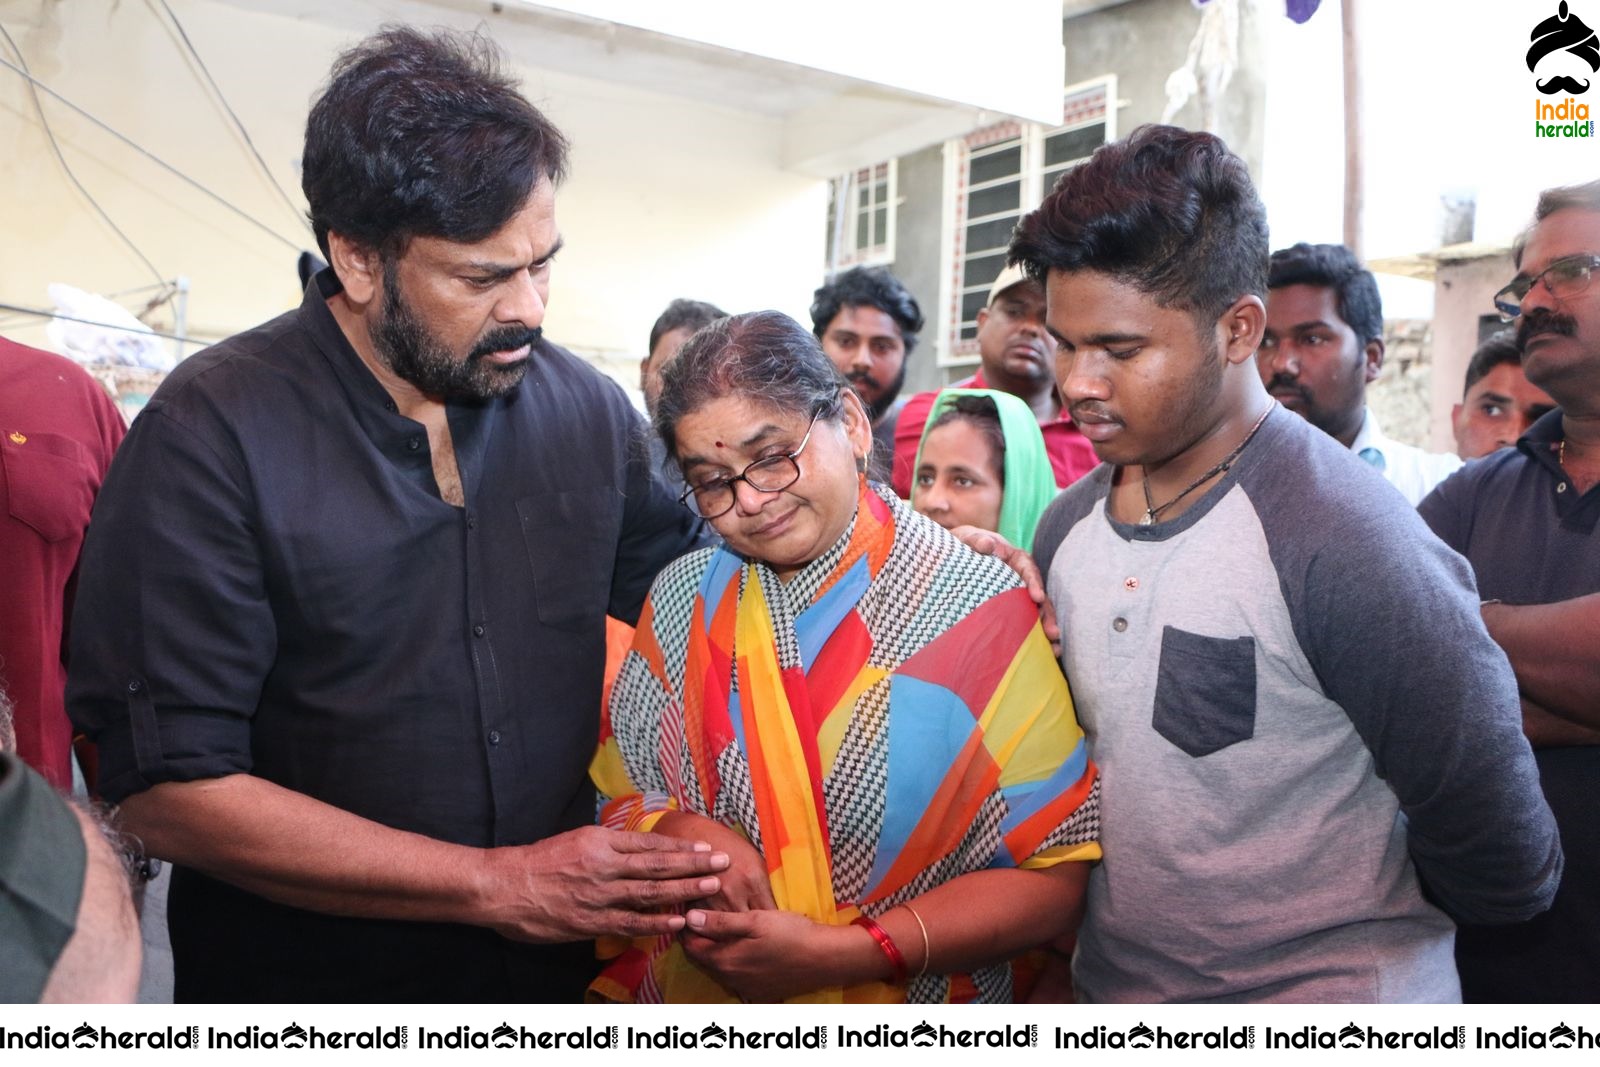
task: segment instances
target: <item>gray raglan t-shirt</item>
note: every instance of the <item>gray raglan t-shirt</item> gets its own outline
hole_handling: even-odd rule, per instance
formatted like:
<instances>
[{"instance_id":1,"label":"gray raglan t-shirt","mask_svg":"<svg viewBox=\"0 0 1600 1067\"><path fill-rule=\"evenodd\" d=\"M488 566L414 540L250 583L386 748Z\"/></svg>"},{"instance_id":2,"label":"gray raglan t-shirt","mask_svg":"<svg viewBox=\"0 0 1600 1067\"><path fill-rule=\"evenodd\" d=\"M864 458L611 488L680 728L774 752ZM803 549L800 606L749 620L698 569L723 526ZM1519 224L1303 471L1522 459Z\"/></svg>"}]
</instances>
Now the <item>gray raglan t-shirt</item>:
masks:
<instances>
[{"instance_id":1,"label":"gray raglan t-shirt","mask_svg":"<svg viewBox=\"0 0 1600 1067\"><path fill-rule=\"evenodd\" d=\"M1436 1002L1459 999L1451 919L1422 897L1419 870L1437 904L1464 921L1505 923L1547 907L1562 869L1558 840L1521 727L1516 685L1508 662L1482 626L1471 573L1374 471L1305 421L1275 409L1227 476L1178 518L1146 528L1117 522L1105 513L1113 468L1104 465L1059 496L1040 522L1034 546L1063 630L1063 664L1100 773L1103 861L1092 873L1073 977L1080 995L1089 1001L1258 1001Z\"/></svg>"}]
</instances>

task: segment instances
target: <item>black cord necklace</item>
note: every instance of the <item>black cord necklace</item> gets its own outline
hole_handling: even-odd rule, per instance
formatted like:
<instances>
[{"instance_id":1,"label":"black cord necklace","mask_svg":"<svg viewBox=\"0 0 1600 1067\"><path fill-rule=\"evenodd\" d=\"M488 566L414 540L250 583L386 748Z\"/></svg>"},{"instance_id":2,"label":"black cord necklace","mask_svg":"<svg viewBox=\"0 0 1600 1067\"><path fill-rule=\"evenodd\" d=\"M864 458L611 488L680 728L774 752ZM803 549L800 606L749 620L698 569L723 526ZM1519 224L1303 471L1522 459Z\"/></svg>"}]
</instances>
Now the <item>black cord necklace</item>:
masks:
<instances>
[{"instance_id":1,"label":"black cord necklace","mask_svg":"<svg viewBox=\"0 0 1600 1067\"><path fill-rule=\"evenodd\" d=\"M1249 432L1223 460L1209 469L1174 497L1159 506L1155 505L1150 489L1147 470L1142 469L1142 485L1146 508L1145 514L1137 525L1148 526L1156 522L1160 514L1176 504L1200 486L1215 476L1227 472L1259 430L1267 417L1276 405L1270 403Z\"/></svg>"}]
</instances>

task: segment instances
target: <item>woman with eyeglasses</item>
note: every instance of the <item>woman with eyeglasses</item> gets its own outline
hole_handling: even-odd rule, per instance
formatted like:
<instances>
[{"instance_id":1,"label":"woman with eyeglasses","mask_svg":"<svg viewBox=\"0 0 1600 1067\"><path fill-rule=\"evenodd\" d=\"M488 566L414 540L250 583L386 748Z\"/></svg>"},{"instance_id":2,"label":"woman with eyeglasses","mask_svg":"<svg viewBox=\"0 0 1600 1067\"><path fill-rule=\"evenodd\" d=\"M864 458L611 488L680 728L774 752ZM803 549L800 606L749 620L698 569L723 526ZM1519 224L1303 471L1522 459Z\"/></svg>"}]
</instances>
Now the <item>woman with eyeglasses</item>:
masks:
<instances>
[{"instance_id":1,"label":"woman with eyeglasses","mask_svg":"<svg viewBox=\"0 0 1600 1067\"><path fill-rule=\"evenodd\" d=\"M1004 1002L1021 995L1007 961L1076 925L1089 861L1099 859L1097 785L1066 685L1028 597L1007 567L969 550L862 473L873 442L867 413L807 330L777 311L725 319L696 333L666 372L654 422L687 481L684 499L725 541L680 559L658 577L612 695L593 769L606 825L704 841L733 860L714 891L689 909L683 934L625 946L590 989L596 998L641 1002L750 1000Z\"/></svg>"}]
</instances>

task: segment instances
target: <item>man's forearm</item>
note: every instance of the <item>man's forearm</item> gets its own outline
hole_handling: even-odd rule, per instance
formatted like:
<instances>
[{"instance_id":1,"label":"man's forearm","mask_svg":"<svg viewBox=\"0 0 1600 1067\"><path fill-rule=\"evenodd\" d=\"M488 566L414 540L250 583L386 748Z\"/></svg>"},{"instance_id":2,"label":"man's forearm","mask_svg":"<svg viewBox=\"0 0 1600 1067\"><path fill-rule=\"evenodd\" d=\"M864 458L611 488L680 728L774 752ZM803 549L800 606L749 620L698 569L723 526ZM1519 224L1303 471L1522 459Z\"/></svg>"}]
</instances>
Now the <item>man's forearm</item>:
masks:
<instances>
[{"instance_id":1,"label":"man's forearm","mask_svg":"<svg viewBox=\"0 0 1600 1067\"><path fill-rule=\"evenodd\" d=\"M390 828L251 775L235 775L217 779L164 783L127 799L121 807L122 827L142 840L148 853L197 870L274 901L309 910L347 916L466 923L483 922L476 906L481 892L484 851Z\"/></svg>"},{"instance_id":2,"label":"man's forearm","mask_svg":"<svg viewBox=\"0 0 1600 1067\"><path fill-rule=\"evenodd\" d=\"M1527 698L1555 716L1586 727L1600 728L1600 593L1543 605L1486 604L1482 615L1490 633L1510 658L1520 689Z\"/></svg>"},{"instance_id":3,"label":"man's forearm","mask_svg":"<svg viewBox=\"0 0 1600 1067\"><path fill-rule=\"evenodd\" d=\"M190 867L282 904L340 916L445 922L489 927L511 939L533 942L574 941L605 934L648 936L675 933L684 925L674 906L717 894L729 857L704 843L583 826L530 844L482 849L461 846L390 828L253 776L235 775L196 782L162 784L127 799L122 806L124 828L142 839L149 853Z\"/></svg>"},{"instance_id":4,"label":"man's forearm","mask_svg":"<svg viewBox=\"0 0 1600 1067\"><path fill-rule=\"evenodd\" d=\"M1531 746L1536 749L1596 745L1600 745L1600 729L1591 728L1554 715L1525 698L1522 702L1523 730Z\"/></svg>"}]
</instances>

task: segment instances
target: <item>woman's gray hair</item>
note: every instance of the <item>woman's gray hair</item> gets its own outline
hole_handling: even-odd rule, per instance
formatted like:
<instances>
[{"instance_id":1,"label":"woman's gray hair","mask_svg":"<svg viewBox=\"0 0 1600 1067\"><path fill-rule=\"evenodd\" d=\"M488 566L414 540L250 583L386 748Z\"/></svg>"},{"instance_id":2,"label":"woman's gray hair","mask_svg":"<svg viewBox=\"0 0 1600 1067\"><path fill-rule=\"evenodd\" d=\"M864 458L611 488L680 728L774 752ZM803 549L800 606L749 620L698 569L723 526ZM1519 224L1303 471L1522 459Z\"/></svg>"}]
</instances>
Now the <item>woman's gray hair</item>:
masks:
<instances>
[{"instance_id":1,"label":"woman's gray hair","mask_svg":"<svg viewBox=\"0 0 1600 1067\"><path fill-rule=\"evenodd\" d=\"M760 311L723 318L697 331L664 370L653 424L670 454L676 456L676 428L681 419L708 402L733 395L771 410L808 418L834 419L840 415L848 383L822 350L816 337L792 318L778 311Z\"/></svg>"}]
</instances>

